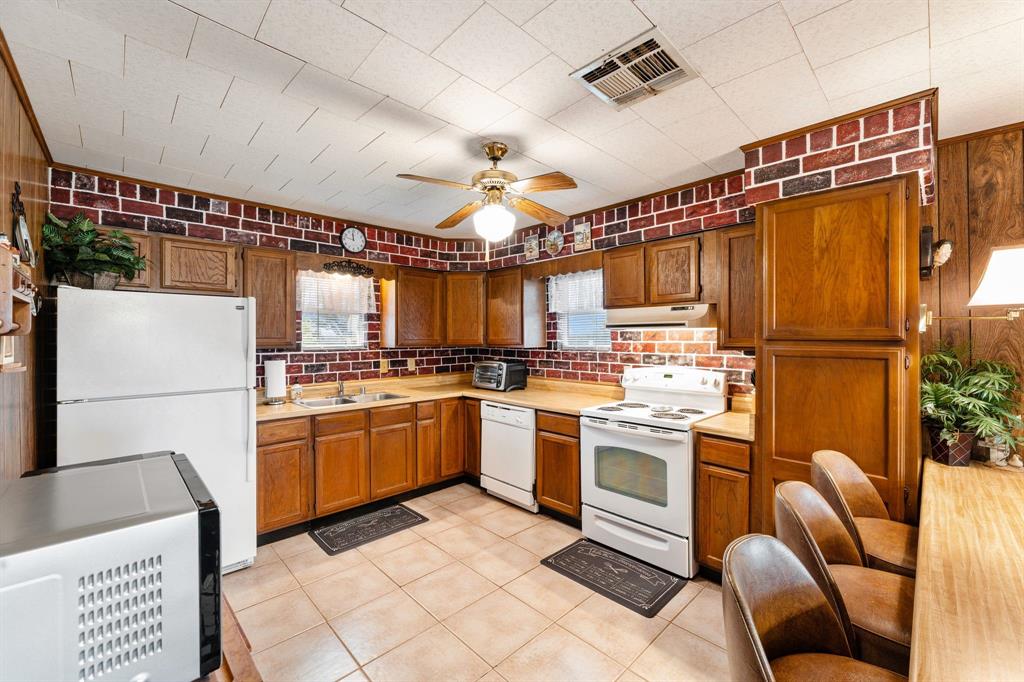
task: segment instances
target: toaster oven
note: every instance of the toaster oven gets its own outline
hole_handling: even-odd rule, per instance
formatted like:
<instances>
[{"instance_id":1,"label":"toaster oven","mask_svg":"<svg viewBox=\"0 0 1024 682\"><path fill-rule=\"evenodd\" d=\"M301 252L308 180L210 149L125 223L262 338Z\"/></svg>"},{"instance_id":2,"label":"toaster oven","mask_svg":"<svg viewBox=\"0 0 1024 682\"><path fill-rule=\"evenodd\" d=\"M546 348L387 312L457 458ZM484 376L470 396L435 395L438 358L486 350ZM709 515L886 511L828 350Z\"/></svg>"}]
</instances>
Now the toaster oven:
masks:
<instances>
[{"instance_id":1,"label":"toaster oven","mask_svg":"<svg viewBox=\"0 0 1024 682\"><path fill-rule=\"evenodd\" d=\"M506 391L526 388L527 378L527 367L525 362L503 361L482 361L474 364L473 383L474 387L500 391Z\"/></svg>"}]
</instances>

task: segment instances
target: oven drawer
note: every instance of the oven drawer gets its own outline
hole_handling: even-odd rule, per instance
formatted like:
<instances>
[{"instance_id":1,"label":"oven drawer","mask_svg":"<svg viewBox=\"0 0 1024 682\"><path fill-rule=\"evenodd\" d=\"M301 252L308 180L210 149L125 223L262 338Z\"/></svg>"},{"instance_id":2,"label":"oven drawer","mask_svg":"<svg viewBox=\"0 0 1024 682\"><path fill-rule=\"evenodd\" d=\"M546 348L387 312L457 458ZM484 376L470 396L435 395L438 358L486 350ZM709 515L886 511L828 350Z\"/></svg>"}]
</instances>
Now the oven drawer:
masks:
<instances>
[{"instance_id":1,"label":"oven drawer","mask_svg":"<svg viewBox=\"0 0 1024 682\"><path fill-rule=\"evenodd\" d=\"M640 524L599 509L584 505L582 511L583 535L589 539L622 552L630 556L662 568L683 577L689 578L695 575L697 569L691 546L688 538L681 537Z\"/></svg>"}]
</instances>

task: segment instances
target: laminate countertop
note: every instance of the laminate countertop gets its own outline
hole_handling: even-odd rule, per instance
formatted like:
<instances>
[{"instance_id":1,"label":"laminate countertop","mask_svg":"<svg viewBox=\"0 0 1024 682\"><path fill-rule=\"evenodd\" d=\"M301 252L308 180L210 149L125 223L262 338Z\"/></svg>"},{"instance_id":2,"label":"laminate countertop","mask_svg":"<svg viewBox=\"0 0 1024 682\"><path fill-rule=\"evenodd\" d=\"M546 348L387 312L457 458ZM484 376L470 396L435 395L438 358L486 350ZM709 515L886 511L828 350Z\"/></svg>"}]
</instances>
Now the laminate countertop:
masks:
<instances>
[{"instance_id":1,"label":"laminate countertop","mask_svg":"<svg viewBox=\"0 0 1024 682\"><path fill-rule=\"evenodd\" d=\"M755 441L755 417L754 413L732 412L725 412L695 423L692 428L697 432L726 437L751 442Z\"/></svg>"},{"instance_id":2,"label":"laminate countertop","mask_svg":"<svg viewBox=\"0 0 1024 682\"><path fill-rule=\"evenodd\" d=\"M1024 584L1021 577L1024 555L1024 473L993 469L972 461L969 467L947 467L926 458L924 465L911 647L910 680L1020 680L1024 675Z\"/></svg>"}]
</instances>

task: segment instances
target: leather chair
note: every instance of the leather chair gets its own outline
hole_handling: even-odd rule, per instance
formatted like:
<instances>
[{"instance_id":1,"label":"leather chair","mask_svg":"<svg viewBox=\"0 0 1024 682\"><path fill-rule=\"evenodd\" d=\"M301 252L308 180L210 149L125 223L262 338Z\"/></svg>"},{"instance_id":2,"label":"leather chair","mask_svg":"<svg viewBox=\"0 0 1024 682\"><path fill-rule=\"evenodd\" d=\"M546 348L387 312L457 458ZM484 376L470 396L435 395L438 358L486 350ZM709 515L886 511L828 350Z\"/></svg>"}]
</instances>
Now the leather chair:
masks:
<instances>
[{"instance_id":1,"label":"leather chair","mask_svg":"<svg viewBox=\"0 0 1024 682\"><path fill-rule=\"evenodd\" d=\"M857 464L843 453L831 450L823 450L812 453L811 480L813 486L828 502L851 534L865 564L870 567L915 578L918 531L914 526L890 520L887 510L877 490Z\"/></svg>"},{"instance_id":2,"label":"leather chair","mask_svg":"<svg viewBox=\"0 0 1024 682\"><path fill-rule=\"evenodd\" d=\"M887 682L906 679L890 671L852 658L852 650L844 629L826 597L799 559L781 541L766 535L748 535L737 539L728 546L723 556L722 593L730 676L733 681L768 682L774 680L850 680Z\"/></svg>"},{"instance_id":3,"label":"leather chair","mask_svg":"<svg viewBox=\"0 0 1024 682\"><path fill-rule=\"evenodd\" d=\"M909 671L910 643L913 614L914 580L900 575L866 567L849 532L821 494L806 482L790 481L777 485L775 496L775 521L776 535L801 561L826 595L854 647L854 657L902 674Z\"/></svg>"}]
</instances>

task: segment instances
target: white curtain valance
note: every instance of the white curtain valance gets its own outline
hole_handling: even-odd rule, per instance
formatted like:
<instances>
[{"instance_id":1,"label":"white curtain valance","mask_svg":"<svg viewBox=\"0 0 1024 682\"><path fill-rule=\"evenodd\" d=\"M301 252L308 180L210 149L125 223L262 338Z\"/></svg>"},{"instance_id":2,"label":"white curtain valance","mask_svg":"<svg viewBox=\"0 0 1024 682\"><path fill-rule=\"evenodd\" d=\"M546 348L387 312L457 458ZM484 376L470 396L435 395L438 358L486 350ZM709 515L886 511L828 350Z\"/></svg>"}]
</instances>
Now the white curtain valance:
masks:
<instances>
[{"instance_id":1,"label":"white curtain valance","mask_svg":"<svg viewBox=\"0 0 1024 682\"><path fill-rule=\"evenodd\" d=\"M299 310L312 311L328 314L368 314L376 311L372 278L305 270L299 272L298 282L297 303Z\"/></svg>"},{"instance_id":2,"label":"white curtain valance","mask_svg":"<svg viewBox=\"0 0 1024 682\"><path fill-rule=\"evenodd\" d=\"M602 311L604 303L603 298L603 274L601 270L590 270L588 271L552 276L549 281L549 308L550 312L569 314Z\"/></svg>"}]
</instances>

